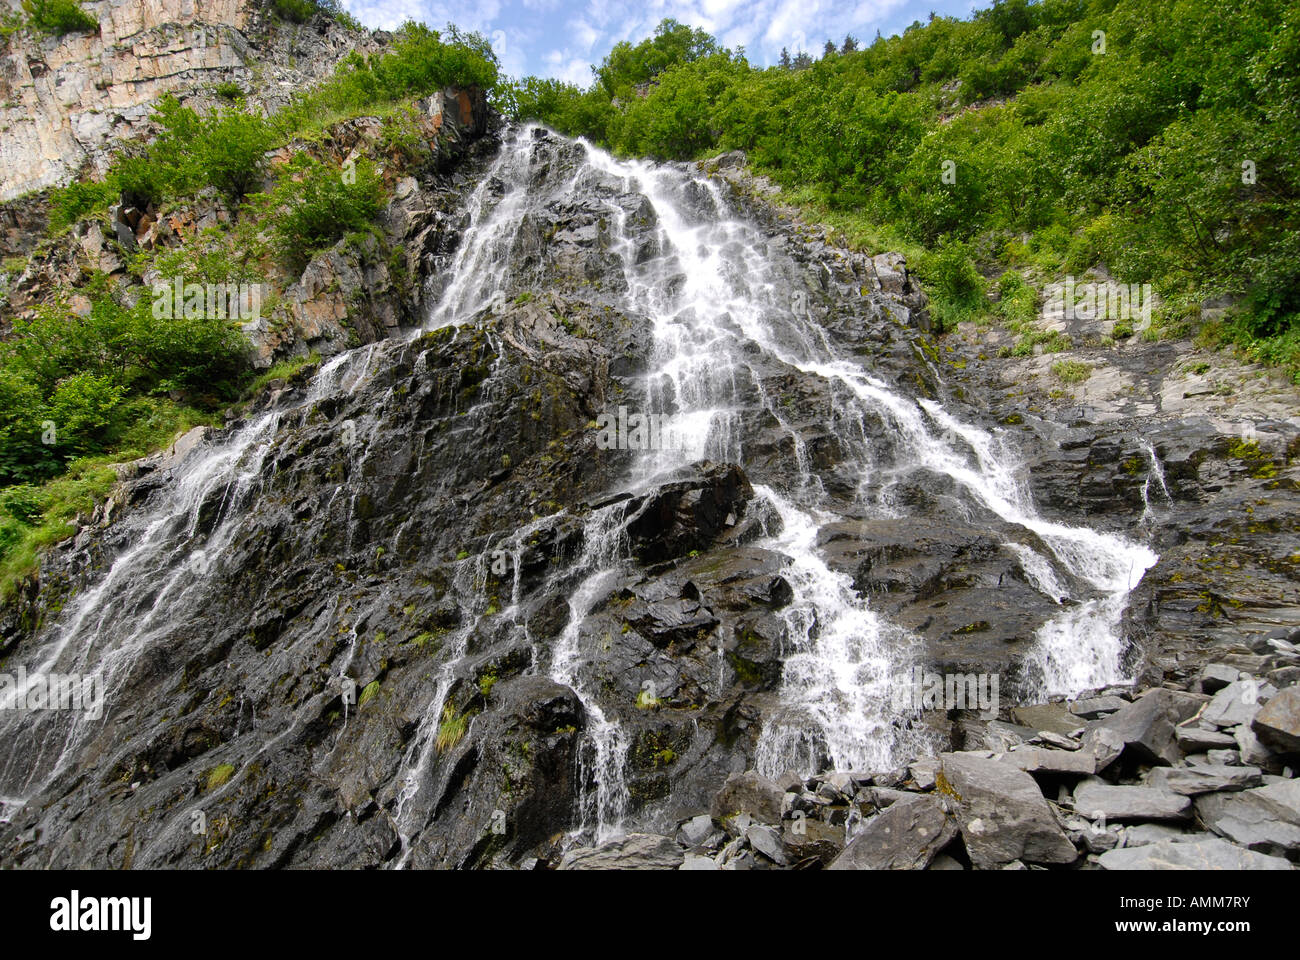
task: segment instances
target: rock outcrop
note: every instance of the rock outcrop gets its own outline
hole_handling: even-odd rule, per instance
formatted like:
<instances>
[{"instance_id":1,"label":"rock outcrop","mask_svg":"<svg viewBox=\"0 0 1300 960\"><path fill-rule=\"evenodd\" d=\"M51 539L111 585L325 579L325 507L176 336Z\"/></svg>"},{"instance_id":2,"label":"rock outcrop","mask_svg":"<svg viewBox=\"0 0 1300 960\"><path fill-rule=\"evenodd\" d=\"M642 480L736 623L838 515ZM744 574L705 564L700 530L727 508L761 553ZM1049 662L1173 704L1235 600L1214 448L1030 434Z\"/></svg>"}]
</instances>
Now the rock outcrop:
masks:
<instances>
[{"instance_id":1,"label":"rock outcrop","mask_svg":"<svg viewBox=\"0 0 1300 960\"><path fill-rule=\"evenodd\" d=\"M25 30L14 35L0 54L0 203L62 183L83 172L103 172L115 145L146 132L153 102L168 92L200 107L220 103L214 89L218 83L237 83L252 102L270 110L283 105L297 90L331 73L336 63L350 51L373 52L379 45L370 32L349 30L320 15L301 25L280 21L256 0L88 0L82 6L100 24L95 32L41 38Z\"/></svg>"}]
</instances>

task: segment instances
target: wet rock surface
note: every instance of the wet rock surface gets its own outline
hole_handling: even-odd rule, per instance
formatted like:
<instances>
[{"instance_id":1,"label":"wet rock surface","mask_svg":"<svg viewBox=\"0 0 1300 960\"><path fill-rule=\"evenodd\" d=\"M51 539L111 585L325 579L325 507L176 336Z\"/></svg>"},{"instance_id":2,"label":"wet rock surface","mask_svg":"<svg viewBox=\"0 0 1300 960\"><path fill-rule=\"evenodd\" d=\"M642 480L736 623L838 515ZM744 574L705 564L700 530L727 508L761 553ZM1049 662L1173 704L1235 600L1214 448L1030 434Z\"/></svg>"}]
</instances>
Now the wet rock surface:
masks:
<instances>
[{"instance_id":1,"label":"wet rock surface","mask_svg":"<svg viewBox=\"0 0 1300 960\"><path fill-rule=\"evenodd\" d=\"M0 862L17 867L492 867L586 869L1117 869L1220 865L1286 869L1299 858L1294 833L1296 645L1294 423L1268 419L1250 448L1185 409L1144 420L1054 417L1030 386L1013 398L1000 385L1011 367L949 369L926 335L926 302L901 260L853 254L781 220L719 167L710 183L757 219L801 307L881 385L841 379L759 349L731 371L735 457L689 457L663 473L637 474L637 451L603 445L598 417L638 402L661 349L619 250L644 264L663 253L648 189L585 165L582 146L531 130L518 153L535 196L500 263L474 269L471 222L426 211L424 187L400 195L390 212L404 237L424 237L414 272L425 281L412 313L367 308L371 345L336 355L272 388L237 419L124 470L124 484L0 619L0 658L32 663L98 590L120 591L107 634L130 644L129 668L114 674L102 721L79 730L66 766L40 756L38 724L6 748L6 790L38 789L0 825ZM1045 622L1104 599L1063 564L1034 565L1042 536L971 502L937 466L911 463L900 431L848 404L850 388L890 390L912 405L938 401L1020 451L1043 515L1148 542L1160 557L1130 598L1124 620L1126 682L1065 697L1044 691L1035 654ZM775 769L765 735L783 715L789 674L811 668L792 638L832 627L807 621L807 583L770 492L796 500L810 489L835 513L808 536L832 580L888 622L882 633L928 670L999 675L1000 701L986 708L903 707L872 735L899 746L886 769L837 769L825 746L810 747L805 768ZM479 193L503 202L515 185L491 130L446 173L460 203ZM396 331L452 300L464 309L433 332ZM623 558L606 579L590 579L579 560L604 552ZM619 749L622 794L611 796L601 743ZM604 808L622 811L623 834L598 829ZM700 223L722 202L697 186ZM881 479L881 496L862 497L864 478ZM132 554L145 535L167 548ZM319 268L344 276L347 264L325 258Z\"/></svg>"}]
</instances>

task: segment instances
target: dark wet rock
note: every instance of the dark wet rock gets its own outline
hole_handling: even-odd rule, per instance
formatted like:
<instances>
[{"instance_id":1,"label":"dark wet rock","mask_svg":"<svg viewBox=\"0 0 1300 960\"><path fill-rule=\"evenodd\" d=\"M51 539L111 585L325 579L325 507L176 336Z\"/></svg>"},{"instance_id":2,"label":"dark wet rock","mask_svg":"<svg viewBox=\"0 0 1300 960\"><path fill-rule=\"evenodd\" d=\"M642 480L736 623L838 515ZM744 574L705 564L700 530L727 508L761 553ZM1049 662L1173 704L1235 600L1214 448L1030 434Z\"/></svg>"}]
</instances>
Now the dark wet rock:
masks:
<instances>
[{"instance_id":1,"label":"dark wet rock","mask_svg":"<svg viewBox=\"0 0 1300 960\"><path fill-rule=\"evenodd\" d=\"M910 796L900 800L869 821L827 868L833 870L927 869L934 857L958 834L957 824L940 799L932 796Z\"/></svg>"},{"instance_id":2,"label":"dark wet rock","mask_svg":"<svg viewBox=\"0 0 1300 960\"><path fill-rule=\"evenodd\" d=\"M953 800L965 845L973 864L982 869L997 868L1019 859L1048 864L1072 863L1077 857L1075 849L1061 829L1037 785L1030 775L1008 763L969 754L947 753L941 755L941 781L937 789Z\"/></svg>"},{"instance_id":3,"label":"dark wet rock","mask_svg":"<svg viewBox=\"0 0 1300 960\"><path fill-rule=\"evenodd\" d=\"M661 486L653 495L634 502L629 506L630 518L626 528L635 554L643 564L653 564L706 549L729 528L733 527L743 518L747 502L754 497L753 490L743 470L735 465L701 464L693 477Z\"/></svg>"}]
</instances>

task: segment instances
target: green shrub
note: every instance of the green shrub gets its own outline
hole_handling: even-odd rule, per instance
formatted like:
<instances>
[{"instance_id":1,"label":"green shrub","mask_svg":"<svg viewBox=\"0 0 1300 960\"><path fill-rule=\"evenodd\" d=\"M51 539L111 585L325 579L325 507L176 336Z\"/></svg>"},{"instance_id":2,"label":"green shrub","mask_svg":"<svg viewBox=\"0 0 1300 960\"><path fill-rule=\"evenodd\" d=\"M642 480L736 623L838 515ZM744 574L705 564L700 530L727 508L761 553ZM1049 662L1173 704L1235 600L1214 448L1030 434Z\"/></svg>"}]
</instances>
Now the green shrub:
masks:
<instances>
[{"instance_id":1,"label":"green shrub","mask_svg":"<svg viewBox=\"0 0 1300 960\"><path fill-rule=\"evenodd\" d=\"M50 197L50 229L54 232L60 232L89 214L104 210L118 199L119 190L115 182L74 181L66 186L52 190Z\"/></svg>"},{"instance_id":2,"label":"green shrub","mask_svg":"<svg viewBox=\"0 0 1300 960\"><path fill-rule=\"evenodd\" d=\"M345 169L331 167L300 156L286 168L285 173L269 200L270 207L280 211L275 220L275 245L280 258L292 269L301 270L314 253L331 245L350 233L370 226L382 209L385 198L383 184L371 163L364 161Z\"/></svg>"},{"instance_id":3,"label":"green shrub","mask_svg":"<svg viewBox=\"0 0 1300 960\"><path fill-rule=\"evenodd\" d=\"M98 30L98 22L81 7L80 0L23 0L22 9L26 15L28 24L37 31L58 36L74 32L94 32Z\"/></svg>"},{"instance_id":4,"label":"green shrub","mask_svg":"<svg viewBox=\"0 0 1300 960\"><path fill-rule=\"evenodd\" d=\"M451 25L442 33L409 21L397 30L388 51L366 58L355 51L342 59L331 78L302 93L275 117L275 124L285 139L341 118L376 112L411 98L423 97L447 87L476 87L489 91L498 91L498 63L489 43L477 33L464 32Z\"/></svg>"},{"instance_id":5,"label":"green shrub","mask_svg":"<svg viewBox=\"0 0 1300 960\"><path fill-rule=\"evenodd\" d=\"M287 21L300 24L307 21L318 12L317 4L310 0L273 0L272 9L276 15Z\"/></svg>"},{"instance_id":6,"label":"green shrub","mask_svg":"<svg viewBox=\"0 0 1300 960\"><path fill-rule=\"evenodd\" d=\"M184 106L171 94L158 101L153 118L162 130L142 154L120 156L114 164L109 177L135 205L144 206L173 197L189 195L207 186L214 187L236 202L253 187L264 173L265 155L277 141L276 131L264 118L241 107L222 108L203 116Z\"/></svg>"},{"instance_id":7,"label":"green shrub","mask_svg":"<svg viewBox=\"0 0 1300 960\"><path fill-rule=\"evenodd\" d=\"M926 255L918 266L918 273L925 282L927 291L931 299L931 314L939 331L952 329L959 323L974 319L982 313L987 304L983 279L971 259L966 245L958 241L943 243L935 252Z\"/></svg>"}]
</instances>

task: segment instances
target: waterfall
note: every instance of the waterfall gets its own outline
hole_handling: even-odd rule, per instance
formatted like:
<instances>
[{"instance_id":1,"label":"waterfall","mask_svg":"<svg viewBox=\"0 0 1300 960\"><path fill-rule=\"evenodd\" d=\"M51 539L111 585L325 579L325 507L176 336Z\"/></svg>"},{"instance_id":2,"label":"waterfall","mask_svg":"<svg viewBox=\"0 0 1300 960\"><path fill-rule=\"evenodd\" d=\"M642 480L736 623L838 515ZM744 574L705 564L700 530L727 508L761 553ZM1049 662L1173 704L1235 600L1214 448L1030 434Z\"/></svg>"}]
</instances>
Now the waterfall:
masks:
<instances>
[{"instance_id":1,"label":"waterfall","mask_svg":"<svg viewBox=\"0 0 1300 960\"><path fill-rule=\"evenodd\" d=\"M623 486L635 494L700 459L746 464L741 424L742 396L757 384L754 356L829 381L846 425L878 417L897 451L890 478L870 476L873 438L859 428L840 437L862 469L858 501L884 513L886 487L902 471L926 471L951 479L970 509L1023 529L1042 549L1013 545L1028 580L1055 603L1072 603L1039 630L1030 665L1042 694L1066 693L1121 680L1119 619L1128 593L1156 558L1148 549L1117 536L1046 520L1036 512L1014 453L999 436L960 421L936 402L903 395L837 349L806 307L801 278L770 238L734 212L717 182L681 167L619 160L583 141L584 159L572 173L538 180L531 163L538 133L526 127L517 132L493 167L492 186L476 193L471 228L456 261L473 271L456 276L447 287L455 309L444 303L434 311L435 326L502 298L526 217L586 201L600 203L608 226L608 246L623 268L621 308L648 319L654 336L653 367L642 378L643 411L671 417L671 441L639 453ZM756 761L764 773L808 772L824 761L841 768L880 768L898 760L911 741L890 710L888 684L917 654L919 639L873 612L845 575L829 568L816 547L817 532L839 516L794 432L798 481L787 490L762 482L754 489L780 518L780 531L760 545L785 555L794 600L783 613L788 631L781 709L764 728ZM627 798L618 753L626 749L615 721L584 687L580 670L581 621L630 559L616 548L620 511L607 508L588 520L587 543L598 544L576 563L586 574L570 598L572 618L553 652L552 677L576 689L593 722L589 733L597 795L583 804L601 836L616 828ZM629 227L628 195L643 198L656 225L653 243L640 243ZM1073 599L1058 568L1092 592Z\"/></svg>"},{"instance_id":2,"label":"waterfall","mask_svg":"<svg viewBox=\"0 0 1300 960\"><path fill-rule=\"evenodd\" d=\"M1153 481L1159 492L1159 498L1167 505L1172 505L1173 499L1167 485L1163 467L1155 450L1150 441L1143 439L1140 444L1148 463L1148 470L1142 486L1142 494L1143 512L1139 524L1153 523L1159 516L1159 511L1152 503Z\"/></svg>"},{"instance_id":3,"label":"waterfall","mask_svg":"<svg viewBox=\"0 0 1300 960\"><path fill-rule=\"evenodd\" d=\"M469 199L467 226L446 272L430 281L435 299L425 330L460 324L530 288L540 254L524 229L545 213L582 208L600 211L600 248L618 273L591 296L649 324L652 358L627 403L666 422L659 446L639 451L612 494L644 495L701 460L739 464L750 473L758 506L774 519L756 546L780 555L793 596L781 613L785 656L778 708L767 714L754 759L762 772L885 768L904 758L918 736L891 707L889 685L920 656L921 638L873 609L846 573L830 566L818 542L824 527L847 516L900 517L890 491L909 475L942 480L965 515L1024 533L1008 545L1027 579L1061 611L1039 629L1028 665L1041 694L1071 693L1121 680L1121 619L1128 594L1157 558L1148 548L1119 536L1044 518L1036 509L1016 453L1003 435L964 422L943 405L903 393L834 341L808 301L817 284L775 239L739 213L720 184L688 167L619 160L589 144L526 127L514 129ZM258 498L264 461L282 434L321 398L345 395L365 385L374 351L369 346L334 357L314 376L307 397L262 414L176 463L170 489L120 520L112 535L124 548L49 629L30 672L104 673L110 696L155 641L178 599L212 588L204 572L220 561L236 532L234 523L200 523L217 503L217 518L233 515ZM618 717L637 705L611 702L587 674L601 656L598 640L583 632L583 622L633 564L626 536L627 498L586 511L582 554L547 577L566 591L570 617L558 638L526 638L518 571L525 529L506 536L516 578L501 622L532 643L538 668L574 691L585 710L577 829L601 838L617 835L633 812L625 772L630 741ZM481 556L464 560L451 588L462 613L398 772L394 818L404 865L430 799L420 794L438 760L434 742L460 661L483 612ZM56 712L28 715L0 709L0 798L20 806L77 758L103 723ZM813 379L832 400L830 422L853 483L833 489L763 378L773 370ZM792 461L773 471L752 463L751 419L757 410L788 438ZM572 164L550 163L546 151L567 150ZM719 648L719 686L727 668Z\"/></svg>"},{"instance_id":4,"label":"waterfall","mask_svg":"<svg viewBox=\"0 0 1300 960\"><path fill-rule=\"evenodd\" d=\"M37 653L38 661L23 665L28 680L0 695L0 741L7 747L0 768L0 793L7 808L19 807L70 764L106 722L83 711L14 709L38 678L54 675L99 678L106 702L110 704L139 660L167 631L170 615L199 603L213 582L208 573L220 567L236 527L220 520L239 513L259 495L264 462L282 425L323 397L354 389L364 378L374 345L335 357L321 367L297 407L264 412L215 443L199 445L170 467L172 478L169 496L153 498L148 508L127 513L114 528L115 541L127 544L92 585L65 608Z\"/></svg>"}]
</instances>

